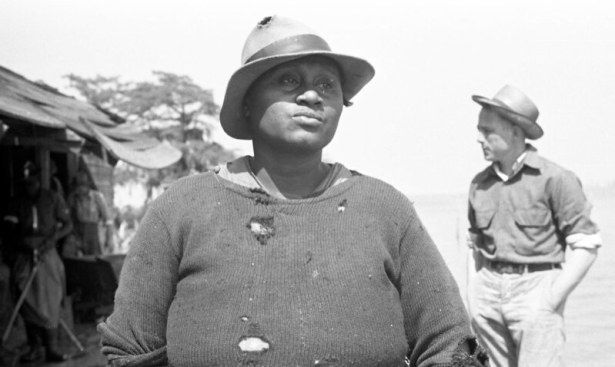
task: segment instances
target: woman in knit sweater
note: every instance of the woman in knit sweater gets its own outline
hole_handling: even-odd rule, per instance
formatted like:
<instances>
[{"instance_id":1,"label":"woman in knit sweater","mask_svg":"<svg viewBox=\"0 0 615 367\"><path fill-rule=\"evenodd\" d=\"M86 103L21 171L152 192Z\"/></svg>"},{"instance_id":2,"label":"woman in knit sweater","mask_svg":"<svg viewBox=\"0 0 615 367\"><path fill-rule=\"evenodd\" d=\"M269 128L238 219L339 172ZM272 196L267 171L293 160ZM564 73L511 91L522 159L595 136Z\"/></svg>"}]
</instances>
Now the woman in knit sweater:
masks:
<instances>
[{"instance_id":1,"label":"woman in knit sweater","mask_svg":"<svg viewBox=\"0 0 615 367\"><path fill-rule=\"evenodd\" d=\"M113 314L100 326L104 353L112 366L484 366L487 360L471 336L468 320L455 282L408 199L388 184L352 171L340 164L322 163L322 149L333 139L343 107L375 75L372 66L365 60L332 52L320 36L296 21L276 16L263 19L247 38L242 57L242 66L230 79L219 119L226 133L238 139L252 139L254 155L243 157L215 171L180 179L150 206L132 243L122 271Z\"/></svg>"}]
</instances>

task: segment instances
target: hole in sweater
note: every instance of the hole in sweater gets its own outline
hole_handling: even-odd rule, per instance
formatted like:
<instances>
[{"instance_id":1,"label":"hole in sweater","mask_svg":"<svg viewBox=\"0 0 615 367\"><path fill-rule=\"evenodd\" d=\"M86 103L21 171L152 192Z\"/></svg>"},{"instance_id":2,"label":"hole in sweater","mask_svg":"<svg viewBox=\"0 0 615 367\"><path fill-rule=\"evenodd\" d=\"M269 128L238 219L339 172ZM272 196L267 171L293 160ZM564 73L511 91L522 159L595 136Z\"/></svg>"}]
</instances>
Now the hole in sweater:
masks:
<instances>
[{"instance_id":1,"label":"hole in sweater","mask_svg":"<svg viewBox=\"0 0 615 367\"><path fill-rule=\"evenodd\" d=\"M334 367L339 365L339 361L335 358L331 357L327 357L327 358L320 360L315 360L314 362L314 366L325 367Z\"/></svg>"},{"instance_id":2,"label":"hole in sweater","mask_svg":"<svg viewBox=\"0 0 615 367\"><path fill-rule=\"evenodd\" d=\"M269 350L270 344L265 340L263 338L251 336L246 336L241 338L238 345L242 352L263 353Z\"/></svg>"},{"instance_id":3,"label":"hole in sweater","mask_svg":"<svg viewBox=\"0 0 615 367\"><path fill-rule=\"evenodd\" d=\"M346 209L347 205L347 201L348 200L344 199L338 204L337 211L338 209L338 213L343 213Z\"/></svg>"},{"instance_id":4,"label":"hole in sweater","mask_svg":"<svg viewBox=\"0 0 615 367\"><path fill-rule=\"evenodd\" d=\"M266 205L264 206L271 204L271 198L270 196L264 189L260 188L250 188L249 191L254 194L255 194L252 198L253 202L254 201L255 205Z\"/></svg>"},{"instance_id":5,"label":"hole in sweater","mask_svg":"<svg viewBox=\"0 0 615 367\"><path fill-rule=\"evenodd\" d=\"M273 216L268 216L266 217L252 217L246 226L252 233L258 242L262 245L266 245L268 240L275 235L274 218Z\"/></svg>"},{"instance_id":6,"label":"hole in sweater","mask_svg":"<svg viewBox=\"0 0 615 367\"><path fill-rule=\"evenodd\" d=\"M273 18L272 16L266 16L268 17L264 17L259 23L258 21L258 28L261 28L269 25Z\"/></svg>"}]
</instances>

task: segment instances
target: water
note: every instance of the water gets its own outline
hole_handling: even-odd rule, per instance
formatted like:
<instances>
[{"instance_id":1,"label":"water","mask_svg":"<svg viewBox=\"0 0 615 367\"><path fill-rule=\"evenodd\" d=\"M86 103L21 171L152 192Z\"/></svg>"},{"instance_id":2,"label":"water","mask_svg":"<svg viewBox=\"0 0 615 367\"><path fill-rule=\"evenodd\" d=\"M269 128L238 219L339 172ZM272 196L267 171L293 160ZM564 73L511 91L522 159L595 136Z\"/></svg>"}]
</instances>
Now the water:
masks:
<instances>
[{"instance_id":1,"label":"water","mask_svg":"<svg viewBox=\"0 0 615 367\"><path fill-rule=\"evenodd\" d=\"M588 190L588 196L594 206L592 217L599 224L604 245L600 250L596 261L585 278L568 299L565 315L567 341L565 354L567 367L615 367L615 200L615 188L607 190ZM468 224L466 217L467 204L465 195L441 195L412 197L420 217L436 243L459 285L462 296L465 298L467 287L467 271L468 251L465 241L465 235Z\"/></svg>"}]
</instances>

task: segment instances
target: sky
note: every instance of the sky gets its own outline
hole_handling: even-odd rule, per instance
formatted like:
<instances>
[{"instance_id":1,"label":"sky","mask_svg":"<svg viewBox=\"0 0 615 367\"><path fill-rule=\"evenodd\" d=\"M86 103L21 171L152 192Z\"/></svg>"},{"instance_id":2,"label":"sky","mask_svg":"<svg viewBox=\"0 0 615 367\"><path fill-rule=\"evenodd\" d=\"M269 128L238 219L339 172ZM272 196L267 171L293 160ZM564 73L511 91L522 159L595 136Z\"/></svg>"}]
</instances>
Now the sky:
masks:
<instances>
[{"instance_id":1,"label":"sky","mask_svg":"<svg viewBox=\"0 0 615 367\"><path fill-rule=\"evenodd\" d=\"M31 80L41 80L69 94L66 75L71 73L86 77L119 76L126 81L152 80L152 71L164 71L187 76L202 87L213 91L215 100L221 105L229 77L240 65L241 50L246 37L260 19L273 13L293 18L317 30L337 52L363 57L375 66L376 76L353 100L354 105L344 110L335 139L325 150L324 158L386 181L408 195L465 193L473 176L487 165L476 140L479 106L470 99L473 94L492 97L507 83L521 89L536 103L540 111L539 122L546 134L533 144L543 156L575 172L585 185L605 185L615 182L615 120L611 112L615 106L615 2L590 0L577 1L555 0L530 1L474 0L463 1L321 0L301 1L175 0L2 0L0 7L0 64ZM243 154L251 154L250 142L230 139L217 127L213 135L218 142Z\"/></svg>"}]
</instances>

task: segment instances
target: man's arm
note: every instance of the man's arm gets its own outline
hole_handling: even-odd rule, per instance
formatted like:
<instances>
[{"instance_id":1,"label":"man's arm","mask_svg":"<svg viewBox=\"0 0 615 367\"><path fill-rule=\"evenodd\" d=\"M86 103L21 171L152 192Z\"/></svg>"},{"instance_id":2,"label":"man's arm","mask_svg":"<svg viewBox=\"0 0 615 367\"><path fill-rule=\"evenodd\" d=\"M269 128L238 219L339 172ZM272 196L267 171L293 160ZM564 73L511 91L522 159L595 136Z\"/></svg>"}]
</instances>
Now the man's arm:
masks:
<instances>
[{"instance_id":1,"label":"man's arm","mask_svg":"<svg viewBox=\"0 0 615 367\"><path fill-rule=\"evenodd\" d=\"M558 231L565 236L567 245L566 258L562 271L551 287L551 296L549 300L554 309L559 308L583 279L597 257L598 249L603 243L597 226L590 217L592 207L586 197L579 179L571 171L564 171L557 178L552 180L550 188L552 207L554 218L558 224Z\"/></svg>"},{"instance_id":2,"label":"man's arm","mask_svg":"<svg viewBox=\"0 0 615 367\"><path fill-rule=\"evenodd\" d=\"M55 234L55 239L56 241L63 238L73 231L73 227L72 220L68 216L64 219L59 221L60 224L61 222L61 226Z\"/></svg>"},{"instance_id":3,"label":"man's arm","mask_svg":"<svg viewBox=\"0 0 615 367\"><path fill-rule=\"evenodd\" d=\"M63 238L73 231L73 226L72 219L70 214L70 210L67 205L62 196L56 194L56 218L59 224L61 222L61 226L56 232L56 240Z\"/></svg>"},{"instance_id":4,"label":"man's arm","mask_svg":"<svg viewBox=\"0 0 615 367\"><path fill-rule=\"evenodd\" d=\"M57 225L55 229L44 241L42 245L38 250L39 252L43 252L55 246L58 240L63 238L73 231L73 224L71 219L69 210L63 198L57 194L54 193L55 199L54 213L57 221Z\"/></svg>"},{"instance_id":5,"label":"man's arm","mask_svg":"<svg viewBox=\"0 0 615 367\"><path fill-rule=\"evenodd\" d=\"M484 258L482 257L479 249L479 245L482 244L483 239L481 231L476 227L476 221L475 212L470 201L468 201L468 211L467 215L470 226L467 233L466 238L466 243L469 248L471 253L467 260L468 280L474 272L478 272L482 267ZM470 269L474 269L474 271L470 271Z\"/></svg>"},{"instance_id":6,"label":"man's arm","mask_svg":"<svg viewBox=\"0 0 615 367\"><path fill-rule=\"evenodd\" d=\"M576 287L583 279L597 257L598 248L570 247L566 259L562 272L554 282L551 288L551 302L554 309L558 309Z\"/></svg>"}]
</instances>

